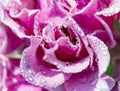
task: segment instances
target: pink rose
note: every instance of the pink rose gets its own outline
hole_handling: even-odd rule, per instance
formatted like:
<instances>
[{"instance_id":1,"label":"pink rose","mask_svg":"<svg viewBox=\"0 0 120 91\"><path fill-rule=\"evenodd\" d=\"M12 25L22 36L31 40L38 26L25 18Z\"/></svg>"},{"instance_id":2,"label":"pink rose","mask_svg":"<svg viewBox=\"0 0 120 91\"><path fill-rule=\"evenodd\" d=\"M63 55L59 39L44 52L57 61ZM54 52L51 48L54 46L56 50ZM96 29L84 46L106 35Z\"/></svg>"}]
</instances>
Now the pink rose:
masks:
<instances>
[{"instance_id":1,"label":"pink rose","mask_svg":"<svg viewBox=\"0 0 120 91\"><path fill-rule=\"evenodd\" d=\"M30 40L30 44L22 53L22 57L20 62L20 66L21 72L23 76L29 83L42 87L51 91L58 91L58 89L61 91L89 91L93 91L105 90L110 91L114 85L114 80L110 77L105 74L110 61L110 55L107 47L113 48L116 44L112 33L110 24L100 16L102 13L112 2L108 1L104 2L105 1L93 0L78 0L74 1L68 0L36 0L36 2L32 0L31 1L27 0L23 1L24 0L15 1L17 0L8 0L10 1L5 0L5 3L0 2L1 4L1 22L10 28L10 30L14 33L21 39L26 38Z\"/></svg>"},{"instance_id":2,"label":"pink rose","mask_svg":"<svg viewBox=\"0 0 120 91\"><path fill-rule=\"evenodd\" d=\"M64 84L64 86L67 91L71 91L72 89L76 89L76 91L80 91L78 90L82 88L81 84L85 87L91 91L94 89L108 89L110 90L113 84L113 81L111 78L102 75L106 70L108 66L110 57L109 54L107 46L100 39L95 36L91 34L85 34L83 31L76 22L72 19L68 19L64 21L63 22L60 27L51 25L51 24L46 26L41 32L41 36L32 37L30 47L24 50L21 61L21 71L26 80L27 80L31 83L48 89L53 88L55 88L63 84ZM103 88L96 87L97 83L99 84L99 81L104 83L107 87ZM96 82L92 85L94 86L89 86L90 84L90 79L94 79L92 81ZM109 79L112 84L112 85L109 86L108 87L106 83ZM71 81L72 83L75 79L75 83L71 86ZM83 82L79 81L80 79L84 81ZM93 77L96 76L95 80ZM84 89L83 87L84 91L87 91Z\"/></svg>"}]
</instances>

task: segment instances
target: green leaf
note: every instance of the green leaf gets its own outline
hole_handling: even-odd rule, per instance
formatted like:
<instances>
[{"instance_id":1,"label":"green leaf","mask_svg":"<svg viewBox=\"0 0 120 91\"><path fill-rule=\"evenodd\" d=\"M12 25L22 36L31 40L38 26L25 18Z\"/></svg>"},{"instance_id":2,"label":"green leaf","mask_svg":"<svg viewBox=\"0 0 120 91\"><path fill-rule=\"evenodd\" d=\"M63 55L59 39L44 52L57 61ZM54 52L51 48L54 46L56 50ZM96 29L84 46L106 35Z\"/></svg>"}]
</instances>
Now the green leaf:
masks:
<instances>
[{"instance_id":1,"label":"green leaf","mask_svg":"<svg viewBox=\"0 0 120 91\"><path fill-rule=\"evenodd\" d=\"M113 62L111 62L108 67L108 68L106 72L106 74L110 76L114 76L115 68L115 66Z\"/></svg>"}]
</instances>

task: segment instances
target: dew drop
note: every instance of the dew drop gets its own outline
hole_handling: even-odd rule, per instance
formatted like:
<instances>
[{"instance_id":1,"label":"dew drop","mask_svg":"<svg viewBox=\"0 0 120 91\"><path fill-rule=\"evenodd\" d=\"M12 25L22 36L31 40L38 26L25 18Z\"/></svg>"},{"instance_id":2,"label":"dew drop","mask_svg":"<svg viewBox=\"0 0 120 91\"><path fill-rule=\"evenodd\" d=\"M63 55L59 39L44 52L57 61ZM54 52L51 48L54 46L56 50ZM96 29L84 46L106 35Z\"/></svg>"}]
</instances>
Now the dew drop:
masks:
<instances>
[{"instance_id":1,"label":"dew drop","mask_svg":"<svg viewBox=\"0 0 120 91\"><path fill-rule=\"evenodd\" d=\"M27 71L31 74L33 72L30 70Z\"/></svg>"},{"instance_id":2,"label":"dew drop","mask_svg":"<svg viewBox=\"0 0 120 91\"><path fill-rule=\"evenodd\" d=\"M54 65L57 65L57 62L53 62Z\"/></svg>"},{"instance_id":3,"label":"dew drop","mask_svg":"<svg viewBox=\"0 0 120 91\"><path fill-rule=\"evenodd\" d=\"M69 66L71 64L68 62L66 62L66 65Z\"/></svg>"},{"instance_id":4,"label":"dew drop","mask_svg":"<svg viewBox=\"0 0 120 91\"><path fill-rule=\"evenodd\" d=\"M45 80L43 79L41 79L41 81L44 85L45 84Z\"/></svg>"},{"instance_id":5,"label":"dew drop","mask_svg":"<svg viewBox=\"0 0 120 91\"><path fill-rule=\"evenodd\" d=\"M28 79L30 81L34 80L33 79L32 76L29 76Z\"/></svg>"},{"instance_id":6,"label":"dew drop","mask_svg":"<svg viewBox=\"0 0 120 91\"><path fill-rule=\"evenodd\" d=\"M24 71L22 68L21 70L20 70L22 74Z\"/></svg>"},{"instance_id":7,"label":"dew drop","mask_svg":"<svg viewBox=\"0 0 120 91\"><path fill-rule=\"evenodd\" d=\"M34 82L34 85L38 86L39 84L36 82ZM41 85L40 84L40 86L41 86Z\"/></svg>"},{"instance_id":8,"label":"dew drop","mask_svg":"<svg viewBox=\"0 0 120 91\"><path fill-rule=\"evenodd\" d=\"M43 87L47 86L46 81L43 79L41 79L40 86L45 86Z\"/></svg>"},{"instance_id":9,"label":"dew drop","mask_svg":"<svg viewBox=\"0 0 120 91\"><path fill-rule=\"evenodd\" d=\"M55 89L58 85L58 83L55 83L54 85Z\"/></svg>"},{"instance_id":10,"label":"dew drop","mask_svg":"<svg viewBox=\"0 0 120 91\"><path fill-rule=\"evenodd\" d=\"M27 78L27 75L25 74L22 75L26 78Z\"/></svg>"}]
</instances>

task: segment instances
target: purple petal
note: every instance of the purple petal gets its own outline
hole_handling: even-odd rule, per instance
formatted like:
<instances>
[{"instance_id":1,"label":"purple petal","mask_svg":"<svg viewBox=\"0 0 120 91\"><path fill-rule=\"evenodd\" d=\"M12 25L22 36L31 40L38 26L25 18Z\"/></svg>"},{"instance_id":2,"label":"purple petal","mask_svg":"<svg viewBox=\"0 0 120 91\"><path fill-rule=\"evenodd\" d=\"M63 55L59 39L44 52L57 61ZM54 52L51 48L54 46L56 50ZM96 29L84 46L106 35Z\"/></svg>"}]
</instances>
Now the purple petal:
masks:
<instances>
[{"instance_id":1,"label":"purple petal","mask_svg":"<svg viewBox=\"0 0 120 91\"><path fill-rule=\"evenodd\" d=\"M8 25L11 29L11 31L12 29L14 33L15 32L20 38L23 37L27 37L24 32L25 30L23 27L16 22L11 19L7 14L6 12L2 12L3 16L1 20L3 24L4 23L7 27Z\"/></svg>"},{"instance_id":2,"label":"purple petal","mask_svg":"<svg viewBox=\"0 0 120 91\"><path fill-rule=\"evenodd\" d=\"M75 6L79 9L81 9L85 7L85 5L86 7L88 3L89 5L90 1L93 1L91 0L76 0L77 6Z\"/></svg>"},{"instance_id":3,"label":"purple petal","mask_svg":"<svg viewBox=\"0 0 120 91\"><path fill-rule=\"evenodd\" d=\"M110 48L113 48L116 44L116 43L113 37L112 31L109 26L108 24L110 24L110 22L107 24L102 18L95 16L89 15L88 17L88 14L76 14L78 15L74 15L73 18L83 30L85 34L89 34L94 33L92 34L96 33L95 34L97 33L97 35L100 39L99 35L103 34L103 31L106 35L105 38L106 36L106 41L104 38L103 41L107 44L108 44ZM96 25L93 25L94 24ZM100 31L102 32L99 32Z\"/></svg>"},{"instance_id":4,"label":"purple petal","mask_svg":"<svg viewBox=\"0 0 120 91\"><path fill-rule=\"evenodd\" d=\"M89 71L84 71L80 73L76 74L73 74L71 78L65 82L65 85L66 91L88 91L89 88L89 91L93 91L95 87L98 80L98 76L96 71L92 71L94 72L87 70Z\"/></svg>"},{"instance_id":5,"label":"purple petal","mask_svg":"<svg viewBox=\"0 0 120 91\"><path fill-rule=\"evenodd\" d=\"M62 71L66 73L76 73L80 72L86 68L87 68L90 62L90 57L87 56L89 56L87 50L83 50L85 49L83 47L82 51L80 45L79 47L75 45L75 46L71 43L70 43L68 38L62 37L57 41L58 48L53 47L55 48L53 49L54 48L50 49L46 49L45 54L46 52L45 56L49 61L50 63L55 65ZM65 49L67 50L64 50Z\"/></svg>"},{"instance_id":6,"label":"purple petal","mask_svg":"<svg viewBox=\"0 0 120 91\"><path fill-rule=\"evenodd\" d=\"M102 18L96 16L96 17L103 25L105 29L107 34L108 34L108 38L107 43L111 49L112 48L115 47L116 43L116 41L114 39L112 31L109 26L108 24L110 23L107 24Z\"/></svg>"},{"instance_id":7,"label":"purple petal","mask_svg":"<svg viewBox=\"0 0 120 91\"><path fill-rule=\"evenodd\" d=\"M115 82L111 77L104 75L103 77L99 78L97 83L96 86L95 91L105 90L106 91L111 91L111 90L115 84Z\"/></svg>"},{"instance_id":8,"label":"purple petal","mask_svg":"<svg viewBox=\"0 0 120 91\"><path fill-rule=\"evenodd\" d=\"M22 11L20 11L22 12L17 15L12 15L11 14L12 18L8 16L9 15L5 12L3 13L5 14L3 14L5 18L2 18L2 22L6 25L10 27L12 30L14 32L18 35L16 36L22 37L26 37L31 35L35 35L33 33L34 17L37 12L37 10L33 10L29 11L25 9ZM13 23L13 25L10 24Z\"/></svg>"},{"instance_id":9,"label":"purple petal","mask_svg":"<svg viewBox=\"0 0 120 91\"><path fill-rule=\"evenodd\" d=\"M39 10L31 10L23 9L19 14L15 15L11 15L11 16L13 19L13 20L18 22L18 24L22 26L24 30L24 33L29 36L32 35L34 35L33 30L34 26L33 28L34 24L34 18L38 11ZM20 31L20 30L19 29L19 31Z\"/></svg>"},{"instance_id":10,"label":"purple petal","mask_svg":"<svg viewBox=\"0 0 120 91\"><path fill-rule=\"evenodd\" d=\"M73 18L82 29L85 34L93 33L93 32L98 30L99 29L103 30L104 29L102 25L96 18L97 17L86 15L88 14L77 14L73 16ZM87 27L86 28L86 26L87 26Z\"/></svg>"},{"instance_id":11,"label":"purple petal","mask_svg":"<svg viewBox=\"0 0 120 91\"><path fill-rule=\"evenodd\" d=\"M110 16L117 14L120 10L119 6L120 8L120 1L118 0L110 0L112 1L109 6L109 7L106 8L101 11L96 13L96 15Z\"/></svg>"},{"instance_id":12,"label":"purple petal","mask_svg":"<svg viewBox=\"0 0 120 91\"><path fill-rule=\"evenodd\" d=\"M19 38L18 39L18 35L17 37L13 32L10 31L12 30L3 24L0 24L0 29L1 27L0 32L0 41L1 39L0 43L1 41L0 46L0 52L4 53L5 54L11 53L12 52L21 47L23 40ZM14 41L13 43L14 39L16 39L15 42Z\"/></svg>"},{"instance_id":13,"label":"purple petal","mask_svg":"<svg viewBox=\"0 0 120 91\"><path fill-rule=\"evenodd\" d=\"M42 47L39 45L41 40L42 39L36 38L32 38L30 47L26 49L23 53L23 55L21 61L21 66L20 64L22 74L27 81L33 84L46 88L54 88L64 83L64 82L68 77L69 79L69 75L64 74L59 71L58 72L58 68L57 70L56 67L46 62L49 62L49 58L48 60L46 59L43 60L44 55L44 51Z\"/></svg>"},{"instance_id":14,"label":"purple petal","mask_svg":"<svg viewBox=\"0 0 120 91\"><path fill-rule=\"evenodd\" d=\"M98 62L99 74L100 75L104 73L106 71L110 61L110 54L109 54L107 46L103 43L105 42L103 42L96 37L91 35L88 35L88 40L94 52L95 52L98 59Z\"/></svg>"},{"instance_id":15,"label":"purple petal","mask_svg":"<svg viewBox=\"0 0 120 91\"><path fill-rule=\"evenodd\" d=\"M65 82L65 85L66 91L81 91L79 90L84 91L88 91L89 88L89 91L103 91L101 90L110 91L112 89L115 83L113 79L105 75L103 77L99 77L98 74L97 69L96 71L86 70L82 72L77 74L72 75L70 79Z\"/></svg>"}]
</instances>

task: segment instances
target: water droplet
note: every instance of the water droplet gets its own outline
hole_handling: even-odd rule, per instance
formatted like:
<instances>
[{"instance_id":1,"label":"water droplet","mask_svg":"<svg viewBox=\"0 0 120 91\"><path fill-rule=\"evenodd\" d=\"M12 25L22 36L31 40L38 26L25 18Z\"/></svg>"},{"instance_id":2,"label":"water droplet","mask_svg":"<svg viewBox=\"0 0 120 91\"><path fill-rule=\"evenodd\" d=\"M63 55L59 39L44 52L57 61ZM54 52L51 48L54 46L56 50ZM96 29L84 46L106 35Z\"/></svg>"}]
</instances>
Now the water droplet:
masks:
<instances>
[{"instance_id":1,"label":"water droplet","mask_svg":"<svg viewBox=\"0 0 120 91\"><path fill-rule=\"evenodd\" d=\"M86 83L87 82L87 78L82 76L79 78L79 81L82 83Z\"/></svg>"},{"instance_id":2,"label":"water droplet","mask_svg":"<svg viewBox=\"0 0 120 91\"><path fill-rule=\"evenodd\" d=\"M60 68L63 66L59 64L58 65L57 63L57 67Z\"/></svg>"},{"instance_id":3,"label":"water droplet","mask_svg":"<svg viewBox=\"0 0 120 91\"><path fill-rule=\"evenodd\" d=\"M33 72L30 70L27 71L31 74Z\"/></svg>"},{"instance_id":4,"label":"water droplet","mask_svg":"<svg viewBox=\"0 0 120 91\"><path fill-rule=\"evenodd\" d=\"M66 62L66 65L69 66L71 64L68 62Z\"/></svg>"},{"instance_id":5,"label":"water droplet","mask_svg":"<svg viewBox=\"0 0 120 91\"><path fill-rule=\"evenodd\" d=\"M54 65L57 65L57 62L53 62Z\"/></svg>"},{"instance_id":6,"label":"water droplet","mask_svg":"<svg viewBox=\"0 0 120 91\"><path fill-rule=\"evenodd\" d=\"M58 83L55 83L54 85L55 89L58 85Z\"/></svg>"},{"instance_id":7,"label":"water droplet","mask_svg":"<svg viewBox=\"0 0 120 91\"><path fill-rule=\"evenodd\" d=\"M20 70L22 74L24 71L22 68L21 70Z\"/></svg>"},{"instance_id":8,"label":"water droplet","mask_svg":"<svg viewBox=\"0 0 120 91\"><path fill-rule=\"evenodd\" d=\"M33 79L32 76L29 76L28 79L30 81L34 80Z\"/></svg>"},{"instance_id":9,"label":"water droplet","mask_svg":"<svg viewBox=\"0 0 120 91\"><path fill-rule=\"evenodd\" d=\"M42 86L46 86L46 82L42 77L39 83L41 83L38 85Z\"/></svg>"},{"instance_id":10,"label":"water droplet","mask_svg":"<svg viewBox=\"0 0 120 91\"><path fill-rule=\"evenodd\" d=\"M27 75L25 74L23 74L24 78L27 78Z\"/></svg>"},{"instance_id":11,"label":"water droplet","mask_svg":"<svg viewBox=\"0 0 120 91\"><path fill-rule=\"evenodd\" d=\"M40 82L45 83L45 80L43 79L40 80L42 81Z\"/></svg>"},{"instance_id":12,"label":"water droplet","mask_svg":"<svg viewBox=\"0 0 120 91\"><path fill-rule=\"evenodd\" d=\"M34 82L34 85L38 86L39 84L36 82ZM41 86L41 85L40 84L40 86Z\"/></svg>"}]
</instances>

